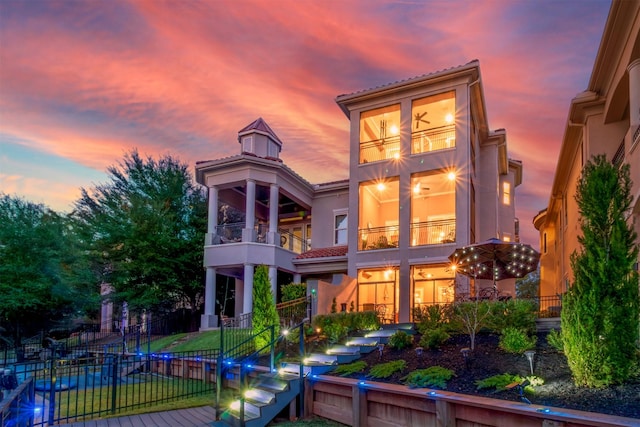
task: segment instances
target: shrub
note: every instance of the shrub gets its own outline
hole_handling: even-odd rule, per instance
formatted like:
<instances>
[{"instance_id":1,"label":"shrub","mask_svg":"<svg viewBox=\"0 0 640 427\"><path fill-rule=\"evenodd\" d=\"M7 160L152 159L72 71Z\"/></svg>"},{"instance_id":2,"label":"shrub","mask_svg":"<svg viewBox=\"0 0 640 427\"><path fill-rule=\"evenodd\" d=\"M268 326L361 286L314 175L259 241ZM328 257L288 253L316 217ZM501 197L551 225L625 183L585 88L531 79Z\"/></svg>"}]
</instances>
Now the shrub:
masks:
<instances>
[{"instance_id":1,"label":"shrub","mask_svg":"<svg viewBox=\"0 0 640 427\"><path fill-rule=\"evenodd\" d=\"M414 319L417 323L417 328L419 332L423 334L428 330L442 328L446 326L450 320L451 316L451 305L441 305L435 304L424 307L414 309Z\"/></svg>"},{"instance_id":2,"label":"shrub","mask_svg":"<svg viewBox=\"0 0 640 427\"><path fill-rule=\"evenodd\" d=\"M446 389L446 382L452 378L455 375L453 371L439 366L433 366L426 369L417 370L404 377L403 380L407 386L414 388L425 387L436 387L442 389Z\"/></svg>"},{"instance_id":3,"label":"shrub","mask_svg":"<svg viewBox=\"0 0 640 427\"><path fill-rule=\"evenodd\" d=\"M347 337L348 333L348 327L338 322L333 322L335 323L330 323L323 328L323 332L327 338L330 343L336 343L341 341Z\"/></svg>"},{"instance_id":4,"label":"shrub","mask_svg":"<svg viewBox=\"0 0 640 427\"><path fill-rule=\"evenodd\" d=\"M285 302L295 300L306 296L307 286L305 283L292 283L282 286L281 290L282 292L282 301Z\"/></svg>"},{"instance_id":5,"label":"shrub","mask_svg":"<svg viewBox=\"0 0 640 427\"><path fill-rule=\"evenodd\" d=\"M425 331L422 336L420 342L420 346L431 349L439 348L442 344L450 338L450 335L442 327L437 329L429 330Z\"/></svg>"},{"instance_id":6,"label":"shrub","mask_svg":"<svg viewBox=\"0 0 640 427\"><path fill-rule=\"evenodd\" d=\"M253 290L253 307L252 328L256 349L261 352L268 351L268 346L271 339L271 333L268 328L275 327L275 335L278 336L279 332L280 319L274 302L268 273L268 266L261 265L256 268L254 277Z\"/></svg>"},{"instance_id":7,"label":"shrub","mask_svg":"<svg viewBox=\"0 0 640 427\"><path fill-rule=\"evenodd\" d=\"M342 312L330 314L314 316L312 322L314 330L320 329L320 333L326 335L329 340L333 342L338 342L349 334L357 331L372 330L377 330L380 326L379 320L374 312Z\"/></svg>"},{"instance_id":8,"label":"shrub","mask_svg":"<svg viewBox=\"0 0 640 427\"><path fill-rule=\"evenodd\" d=\"M499 347L507 352L512 353L521 354L534 347L537 339L538 338L534 336L530 338L524 330L508 327L504 329L504 330L500 338Z\"/></svg>"},{"instance_id":9,"label":"shrub","mask_svg":"<svg viewBox=\"0 0 640 427\"><path fill-rule=\"evenodd\" d=\"M491 313L487 321L487 326L496 332L501 333L507 328L523 329L529 334L535 333L536 327L537 307L534 301L525 299L512 299L504 302L500 301L491 302L492 306Z\"/></svg>"},{"instance_id":10,"label":"shrub","mask_svg":"<svg viewBox=\"0 0 640 427\"><path fill-rule=\"evenodd\" d=\"M529 385L525 386L524 391L531 394L535 393L533 387L544 384L544 380L542 378L535 376L522 377L518 375L513 375L507 373L496 375L484 379L475 381L477 389L495 388L497 392L505 390L507 386L513 383L522 383L525 379L529 381Z\"/></svg>"},{"instance_id":11,"label":"shrub","mask_svg":"<svg viewBox=\"0 0 640 427\"><path fill-rule=\"evenodd\" d=\"M337 366L334 370L334 374L335 373L341 376L348 376L355 373L363 372L367 366L366 362L362 361L357 361L352 363Z\"/></svg>"},{"instance_id":12,"label":"shrub","mask_svg":"<svg viewBox=\"0 0 640 427\"><path fill-rule=\"evenodd\" d=\"M481 329L487 325L487 321L491 314L492 306L488 301L461 302L454 305L453 310L453 315L452 319L456 322L462 324L462 330L470 336L470 347L473 352L475 345L475 339L476 335Z\"/></svg>"},{"instance_id":13,"label":"shrub","mask_svg":"<svg viewBox=\"0 0 640 427\"><path fill-rule=\"evenodd\" d=\"M548 344L560 352L564 352L564 346L561 332L555 329L551 329L548 333L546 337Z\"/></svg>"},{"instance_id":14,"label":"shrub","mask_svg":"<svg viewBox=\"0 0 640 427\"><path fill-rule=\"evenodd\" d=\"M400 350L413 346L413 336L410 335L403 331L398 331L392 335L389 339L389 347Z\"/></svg>"},{"instance_id":15,"label":"shrub","mask_svg":"<svg viewBox=\"0 0 640 427\"><path fill-rule=\"evenodd\" d=\"M371 368L368 376L372 378L387 378L394 374L394 373L402 371L406 365L406 361L402 360L398 360L389 362L376 365Z\"/></svg>"}]
</instances>

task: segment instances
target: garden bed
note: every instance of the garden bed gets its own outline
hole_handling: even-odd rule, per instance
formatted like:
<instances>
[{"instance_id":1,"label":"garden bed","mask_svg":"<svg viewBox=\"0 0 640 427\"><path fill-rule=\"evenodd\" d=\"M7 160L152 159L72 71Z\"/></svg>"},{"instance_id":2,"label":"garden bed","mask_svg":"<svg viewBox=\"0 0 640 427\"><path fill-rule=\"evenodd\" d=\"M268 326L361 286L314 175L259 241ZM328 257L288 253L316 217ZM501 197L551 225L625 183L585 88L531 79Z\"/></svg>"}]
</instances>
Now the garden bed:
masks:
<instances>
[{"instance_id":1,"label":"garden bed","mask_svg":"<svg viewBox=\"0 0 640 427\"><path fill-rule=\"evenodd\" d=\"M524 376L530 375L529 362L525 356L507 353L498 348L499 336L494 334L478 334L475 349L466 364L461 350L469 345L469 337L465 335L456 335L451 338L438 350L424 350L422 356L418 356L415 350L420 339L419 335L415 335L413 348L405 350L394 350L386 346L381 357L378 350L362 357L369 367L362 373L349 375L353 378L365 378L370 367L377 364L397 360L406 360L406 368L386 379L375 379L375 381L403 384L403 377L418 369L423 369L433 366L440 366L455 371L455 376L447 382L446 391L514 401L519 401L520 397L515 389L503 391L487 390L478 390L475 381L496 375L506 373ZM635 418L640 418L640 377L626 384L602 389L592 389L574 386L565 356L547 343L545 333L539 333L534 358L534 375L544 379L544 385L535 387L535 393L526 395L532 404L574 409Z\"/></svg>"}]
</instances>

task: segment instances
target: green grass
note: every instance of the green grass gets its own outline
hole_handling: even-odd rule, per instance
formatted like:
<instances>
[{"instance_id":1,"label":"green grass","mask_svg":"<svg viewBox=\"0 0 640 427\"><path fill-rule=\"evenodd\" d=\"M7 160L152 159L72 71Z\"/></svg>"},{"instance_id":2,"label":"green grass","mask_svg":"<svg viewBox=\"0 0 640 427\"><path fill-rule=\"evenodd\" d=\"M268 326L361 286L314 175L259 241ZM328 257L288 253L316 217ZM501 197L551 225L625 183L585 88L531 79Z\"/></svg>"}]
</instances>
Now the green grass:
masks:
<instances>
[{"instance_id":1,"label":"green grass","mask_svg":"<svg viewBox=\"0 0 640 427\"><path fill-rule=\"evenodd\" d=\"M166 351L177 352L220 349L220 334L219 330L213 330L191 334L177 334L161 338L152 342L151 347L152 352ZM251 330L247 329L245 330L236 330L233 337L229 332L225 337L225 343L227 348L240 340L249 338L251 334Z\"/></svg>"}]
</instances>

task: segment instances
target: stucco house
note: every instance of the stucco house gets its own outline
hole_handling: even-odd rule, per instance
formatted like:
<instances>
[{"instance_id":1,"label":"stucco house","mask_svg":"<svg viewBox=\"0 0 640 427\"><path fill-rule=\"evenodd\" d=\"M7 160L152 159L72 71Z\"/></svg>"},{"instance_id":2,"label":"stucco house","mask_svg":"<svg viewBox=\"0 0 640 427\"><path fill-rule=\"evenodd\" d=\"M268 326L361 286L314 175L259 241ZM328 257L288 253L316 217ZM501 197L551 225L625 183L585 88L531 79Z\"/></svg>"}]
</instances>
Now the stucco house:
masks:
<instances>
[{"instance_id":1,"label":"stucco house","mask_svg":"<svg viewBox=\"0 0 640 427\"><path fill-rule=\"evenodd\" d=\"M217 326L216 288L218 277L232 278L235 284L235 315L251 312L254 266L267 265L274 295L277 299L281 284L306 282L309 292L315 289L314 312L328 312L334 297L340 307L381 311L388 321L410 321L414 307L453 300L457 295L471 292L468 278L454 275L447 258L455 248L491 238L518 242L518 224L515 215L515 191L522 181L522 162L508 158L506 131L489 129L479 62L473 61L463 65L337 97L335 101L350 122L348 180L312 184L285 165L280 156L284 144L263 119L256 120L238 132L240 155L196 163L196 181L209 189L209 217L204 249L204 265L207 271L205 310L200 327L205 329ZM224 204L244 212L244 222L218 224L218 210ZM513 292L514 280L499 282L505 292Z\"/></svg>"},{"instance_id":2,"label":"stucco house","mask_svg":"<svg viewBox=\"0 0 640 427\"><path fill-rule=\"evenodd\" d=\"M573 280L570 262L571 253L579 249L578 238L580 231L578 207L575 198L578 181L585 163L595 155L604 154L615 165L630 164L632 184L633 208L629 221L640 236L640 1L614 1L612 3L587 89L571 100L559 157L548 206L535 217L533 222L540 235L541 268L540 296L559 295L565 293Z\"/></svg>"}]
</instances>

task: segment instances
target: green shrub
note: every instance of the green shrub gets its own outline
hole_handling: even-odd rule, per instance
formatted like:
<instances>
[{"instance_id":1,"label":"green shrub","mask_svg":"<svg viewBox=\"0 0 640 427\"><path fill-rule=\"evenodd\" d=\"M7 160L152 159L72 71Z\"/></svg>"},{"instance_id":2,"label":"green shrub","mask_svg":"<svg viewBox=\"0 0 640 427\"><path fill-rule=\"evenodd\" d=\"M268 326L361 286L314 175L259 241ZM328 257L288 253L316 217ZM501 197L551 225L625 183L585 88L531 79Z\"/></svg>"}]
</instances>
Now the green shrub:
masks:
<instances>
[{"instance_id":1,"label":"green shrub","mask_svg":"<svg viewBox=\"0 0 640 427\"><path fill-rule=\"evenodd\" d=\"M366 362L362 361L357 361L349 364L340 365L335 368L333 372L341 376L348 376L355 373L362 372L367 366Z\"/></svg>"},{"instance_id":2,"label":"green shrub","mask_svg":"<svg viewBox=\"0 0 640 427\"><path fill-rule=\"evenodd\" d=\"M380 326L379 320L374 312L341 312L324 315L316 315L312 321L313 329L317 331L319 329L321 334L325 335L332 342L338 342L349 334L359 331L372 330L377 330Z\"/></svg>"},{"instance_id":3,"label":"green shrub","mask_svg":"<svg viewBox=\"0 0 640 427\"><path fill-rule=\"evenodd\" d=\"M442 344L450 338L450 335L442 327L437 329L429 330L425 331L422 336L420 342L420 346L431 349L439 348Z\"/></svg>"},{"instance_id":4,"label":"green shrub","mask_svg":"<svg viewBox=\"0 0 640 427\"><path fill-rule=\"evenodd\" d=\"M500 338L499 347L504 350L510 353L521 354L535 346L537 338L536 336L529 337L525 330L508 327L504 329Z\"/></svg>"},{"instance_id":5,"label":"green shrub","mask_svg":"<svg viewBox=\"0 0 640 427\"><path fill-rule=\"evenodd\" d=\"M495 388L497 392L505 390L507 386L513 383L522 383L525 379L529 381L529 385L525 386L524 391L530 394L534 393L534 387L544 384L544 380L542 378L535 376L522 377L518 375L513 375L507 373L496 375L484 379L475 381L477 389Z\"/></svg>"},{"instance_id":6,"label":"green shrub","mask_svg":"<svg viewBox=\"0 0 640 427\"><path fill-rule=\"evenodd\" d=\"M423 334L428 330L442 328L447 326L451 318L451 305L445 304L440 305L436 304L414 309L414 320L417 324L418 331Z\"/></svg>"},{"instance_id":7,"label":"green shrub","mask_svg":"<svg viewBox=\"0 0 640 427\"><path fill-rule=\"evenodd\" d=\"M536 304L532 300L522 299L513 299L506 301L493 301L489 303L492 305L491 314L487 320L486 325L488 328L498 333L502 333L505 328L512 328L525 330L527 334L531 334L535 333L536 328L537 308Z\"/></svg>"},{"instance_id":8,"label":"green shrub","mask_svg":"<svg viewBox=\"0 0 640 427\"><path fill-rule=\"evenodd\" d=\"M413 388L426 387L436 387L442 389L446 389L446 382L452 378L455 375L453 371L439 366L433 366L428 368L414 371L402 379L404 380L406 385Z\"/></svg>"},{"instance_id":9,"label":"green shrub","mask_svg":"<svg viewBox=\"0 0 640 427\"><path fill-rule=\"evenodd\" d=\"M564 346L561 332L555 329L551 329L548 333L546 337L548 344L560 352L564 352Z\"/></svg>"},{"instance_id":10,"label":"green shrub","mask_svg":"<svg viewBox=\"0 0 640 427\"><path fill-rule=\"evenodd\" d=\"M387 378L394 374L394 373L402 371L406 365L406 361L402 360L398 360L389 362L376 365L371 368L368 376L372 378Z\"/></svg>"},{"instance_id":11,"label":"green shrub","mask_svg":"<svg viewBox=\"0 0 640 427\"><path fill-rule=\"evenodd\" d=\"M348 334L348 327L338 322L330 323L322 329L327 338L330 343L336 343L341 341L346 338Z\"/></svg>"},{"instance_id":12,"label":"green shrub","mask_svg":"<svg viewBox=\"0 0 640 427\"><path fill-rule=\"evenodd\" d=\"M410 335L403 331L398 331L392 335L389 339L389 344L388 342L389 347L400 350L413 346L413 336Z\"/></svg>"},{"instance_id":13,"label":"green shrub","mask_svg":"<svg viewBox=\"0 0 640 427\"><path fill-rule=\"evenodd\" d=\"M292 283L282 286L281 290L282 294L282 301L285 302L295 300L306 296L307 286L305 283Z\"/></svg>"}]
</instances>

